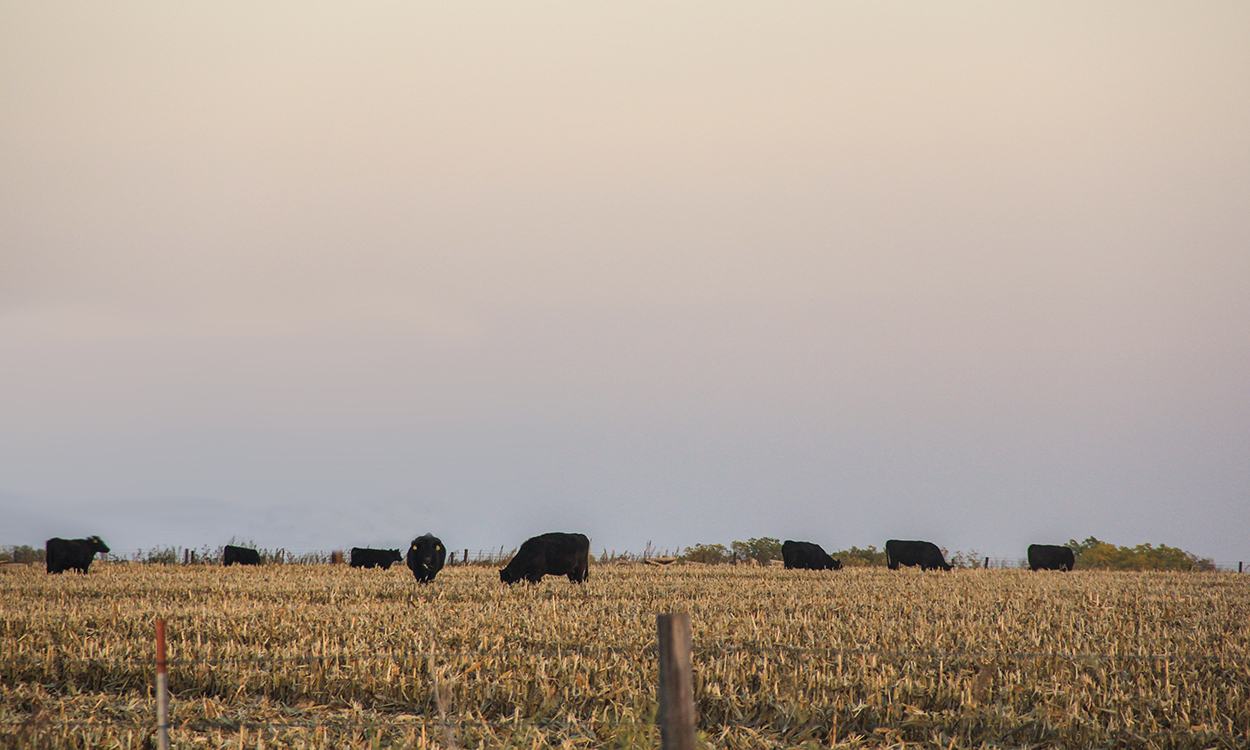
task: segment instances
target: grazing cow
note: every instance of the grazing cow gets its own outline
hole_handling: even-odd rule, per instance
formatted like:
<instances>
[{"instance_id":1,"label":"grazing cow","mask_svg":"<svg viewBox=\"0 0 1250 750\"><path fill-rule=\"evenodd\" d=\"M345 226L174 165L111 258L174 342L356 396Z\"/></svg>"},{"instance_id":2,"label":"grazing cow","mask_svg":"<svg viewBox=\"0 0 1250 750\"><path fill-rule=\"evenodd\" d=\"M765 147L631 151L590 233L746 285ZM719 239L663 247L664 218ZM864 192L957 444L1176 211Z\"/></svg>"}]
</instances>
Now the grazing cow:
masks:
<instances>
[{"instance_id":1,"label":"grazing cow","mask_svg":"<svg viewBox=\"0 0 1250 750\"><path fill-rule=\"evenodd\" d=\"M229 566L235 564L244 565L259 566L261 563L258 551L254 549L241 547L227 544L224 548L223 559L223 566Z\"/></svg>"},{"instance_id":2,"label":"grazing cow","mask_svg":"<svg viewBox=\"0 0 1250 750\"><path fill-rule=\"evenodd\" d=\"M444 567L447 552L441 540L429 533L412 540L407 553L407 565L413 573L418 583L428 583L432 581L440 570Z\"/></svg>"},{"instance_id":3,"label":"grazing cow","mask_svg":"<svg viewBox=\"0 0 1250 750\"><path fill-rule=\"evenodd\" d=\"M934 543L926 541L914 541L888 540L885 546L888 564L891 570L897 570L900 565L911 566L919 566L924 570L933 570L940 569L949 571L953 568L945 561L941 551Z\"/></svg>"},{"instance_id":4,"label":"grazing cow","mask_svg":"<svg viewBox=\"0 0 1250 750\"><path fill-rule=\"evenodd\" d=\"M403 559L398 550L389 550L353 547L350 552L350 567L357 568L373 568L380 567L388 571L391 565Z\"/></svg>"},{"instance_id":5,"label":"grazing cow","mask_svg":"<svg viewBox=\"0 0 1250 750\"><path fill-rule=\"evenodd\" d=\"M533 537L524 542L507 566L500 570L500 578L503 583L511 584L523 578L532 583L538 583L544 575L567 575L571 582L582 583L588 578L589 540L584 534L552 532Z\"/></svg>"},{"instance_id":6,"label":"grazing cow","mask_svg":"<svg viewBox=\"0 0 1250 750\"><path fill-rule=\"evenodd\" d=\"M840 570L842 566L839 560L833 558L825 552L821 546L815 543L786 540L782 546L782 555L785 569L826 570Z\"/></svg>"},{"instance_id":7,"label":"grazing cow","mask_svg":"<svg viewBox=\"0 0 1250 750\"><path fill-rule=\"evenodd\" d=\"M48 573L59 573L71 569L86 574L96 553L107 553L111 550L97 535L82 539L69 539L53 538L46 541L45 551L46 569Z\"/></svg>"},{"instance_id":8,"label":"grazing cow","mask_svg":"<svg viewBox=\"0 0 1250 750\"><path fill-rule=\"evenodd\" d=\"M1032 571L1043 570L1052 570L1069 571L1074 568L1075 558L1073 550L1066 546L1033 544L1028 547L1027 553L1029 566Z\"/></svg>"}]
</instances>

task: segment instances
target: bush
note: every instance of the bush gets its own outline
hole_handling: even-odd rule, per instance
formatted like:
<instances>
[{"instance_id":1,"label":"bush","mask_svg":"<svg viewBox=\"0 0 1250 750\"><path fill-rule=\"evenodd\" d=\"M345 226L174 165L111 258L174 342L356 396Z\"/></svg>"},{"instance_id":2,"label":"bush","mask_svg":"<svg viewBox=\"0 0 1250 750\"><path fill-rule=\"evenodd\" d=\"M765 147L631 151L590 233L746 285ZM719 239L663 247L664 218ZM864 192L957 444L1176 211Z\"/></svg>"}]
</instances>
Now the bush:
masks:
<instances>
[{"instance_id":1,"label":"bush","mask_svg":"<svg viewBox=\"0 0 1250 750\"><path fill-rule=\"evenodd\" d=\"M730 562L732 558L730 551L722 544L697 544L692 547L687 548L685 552L677 558L682 561L710 564L721 564Z\"/></svg>"}]
</instances>

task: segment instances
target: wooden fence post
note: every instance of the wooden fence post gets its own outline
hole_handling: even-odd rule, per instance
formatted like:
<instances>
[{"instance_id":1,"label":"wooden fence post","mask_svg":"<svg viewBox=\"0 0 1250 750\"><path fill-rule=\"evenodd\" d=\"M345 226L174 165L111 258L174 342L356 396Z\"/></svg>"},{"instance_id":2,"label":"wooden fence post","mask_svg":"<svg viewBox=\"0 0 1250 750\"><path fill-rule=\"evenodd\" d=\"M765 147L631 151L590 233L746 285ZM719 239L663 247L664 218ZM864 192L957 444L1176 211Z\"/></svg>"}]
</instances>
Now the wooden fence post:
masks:
<instances>
[{"instance_id":1,"label":"wooden fence post","mask_svg":"<svg viewBox=\"0 0 1250 750\"><path fill-rule=\"evenodd\" d=\"M168 750L169 746L168 727L168 682L166 652L166 636L165 621L161 619L156 619L156 648L157 652L156 679L157 745L158 750Z\"/></svg>"},{"instance_id":2,"label":"wooden fence post","mask_svg":"<svg viewBox=\"0 0 1250 750\"><path fill-rule=\"evenodd\" d=\"M464 551L463 556L463 564L466 565L468 564L469 549L468 551L467 547Z\"/></svg>"},{"instance_id":3,"label":"wooden fence post","mask_svg":"<svg viewBox=\"0 0 1250 750\"><path fill-rule=\"evenodd\" d=\"M989 567L989 559L987 556L984 561L983 568L984 569L988 569Z\"/></svg>"},{"instance_id":4,"label":"wooden fence post","mask_svg":"<svg viewBox=\"0 0 1250 750\"><path fill-rule=\"evenodd\" d=\"M661 732L661 750L695 750L696 745L691 646L691 620L688 612L657 615L657 642L659 669L658 707L657 718Z\"/></svg>"}]
</instances>

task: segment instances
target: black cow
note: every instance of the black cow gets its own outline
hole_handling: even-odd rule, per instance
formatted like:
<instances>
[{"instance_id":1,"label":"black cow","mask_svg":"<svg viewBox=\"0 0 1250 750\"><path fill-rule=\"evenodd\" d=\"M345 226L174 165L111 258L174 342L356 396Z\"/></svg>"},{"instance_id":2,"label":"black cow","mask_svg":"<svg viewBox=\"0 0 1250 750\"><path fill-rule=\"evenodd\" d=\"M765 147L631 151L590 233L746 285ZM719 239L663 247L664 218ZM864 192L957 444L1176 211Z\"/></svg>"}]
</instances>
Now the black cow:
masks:
<instances>
[{"instance_id":1,"label":"black cow","mask_svg":"<svg viewBox=\"0 0 1250 750\"><path fill-rule=\"evenodd\" d=\"M261 563L258 551L254 549L230 545L224 546L223 561L223 566L229 566L235 564L244 565L259 566Z\"/></svg>"},{"instance_id":2,"label":"black cow","mask_svg":"<svg viewBox=\"0 0 1250 750\"><path fill-rule=\"evenodd\" d=\"M833 558L825 552L820 545L814 543L786 540L782 546L782 555L785 569L826 570L840 570L842 566L839 560Z\"/></svg>"},{"instance_id":3,"label":"black cow","mask_svg":"<svg viewBox=\"0 0 1250 750\"><path fill-rule=\"evenodd\" d=\"M407 553L407 565L411 570L419 583L429 583L444 566L446 558L446 550L441 540L431 534L427 533L413 540Z\"/></svg>"},{"instance_id":4,"label":"black cow","mask_svg":"<svg viewBox=\"0 0 1250 750\"><path fill-rule=\"evenodd\" d=\"M940 569L949 571L953 568L945 561L941 551L934 543L926 541L916 541L888 540L885 546L888 564L891 570L897 570L900 565L913 566L919 566L924 570L933 570Z\"/></svg>"},{"instance_id":5,"label":"black cow","mask_svg":"<svg viewBox=\"0 0 1250 750\"><path fill-rule=\"evenodd\" d=\"M71 539L53 538L46 541L45 550L46 569L48 573L59 573L71 569L86 574L96 553L107 553L111 550L97 535L82 539Z\"/></svg>"},{"instance_id":6,"label":"black cow","mask_svg":"<svg viewBox=\"0 0 1250 750\"><path fill-rule=\"evenodd\" d=\"M524 542L507 566L500 570L500 578L503 583L511 584L523 578L532 583L538 583L544 575L567 575L570 581L576 583L584 582L588 575L589 540L584 534L552 532L531 538Z\"/></svg>"},{"instance_id":7,"label":"black cow","mask_svg":"<svg viewBox=\"0 0 1250 750\"><path fill-rule=\"evenodd\" d=\"M352 547L350 554L350 567L357 568L373 568L380 567L388 571L391 565L403 559L398 550L389 550Z\"/></svg>"},{"instance_id":8,"label":"black cow","mask_svg":"<svg viewBox=\"0 0 1250 750\"><path fill-rule=\"evenodd\" d=\"M1075 560L1074 551L1067 546L1032 544L1027 549L1029 567L1032 571L1043 570L1054 570L1069 571L1074 568Z\"/></svg>"}]
</instances>

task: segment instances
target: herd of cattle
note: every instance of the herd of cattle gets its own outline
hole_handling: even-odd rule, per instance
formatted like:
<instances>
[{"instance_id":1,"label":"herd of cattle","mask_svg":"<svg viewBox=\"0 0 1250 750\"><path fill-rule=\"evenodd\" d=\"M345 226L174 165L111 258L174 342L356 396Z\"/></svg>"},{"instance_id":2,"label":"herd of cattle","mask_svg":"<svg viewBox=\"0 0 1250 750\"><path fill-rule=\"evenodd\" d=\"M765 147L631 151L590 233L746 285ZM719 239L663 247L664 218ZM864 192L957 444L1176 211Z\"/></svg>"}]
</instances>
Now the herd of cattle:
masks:
<instances>
[{"instance_id":1,"label":"herd of cattle","mask_svg":"<svg viewBox=\"0 0 1250 750\"><path fill-rule=\"evenodd\" d=\"M588 578L589 540L584 534L553 532L527 539L499 574L503 583L512 584L522 579L535 584L546 575L567 576L571 582L580 583ZM49 574L71 570L86 573L96 553L109 553L109 548L97 535L83 539L52 538L46 542L46 564ZM901 566L917 566L924 570L951 570L940 548L932 542L920 541L888 540L885 545L888 567L895 571ZM429 583L445 565L447 550L439 538L428 533L411 541L405 561L419 583ZM843 566L816 543L786 540L781 547L785 569L838 570ZM1065 546L1033 544L1028 547L1028 563L1031 570L1072 570L1075 562L1073 550ZM350 567L389 569L391 565L404 559L397 550L352 548ZM261 565L258 550L228 544L223 551L223 565Z\"/></svg>"}]
</instances>

